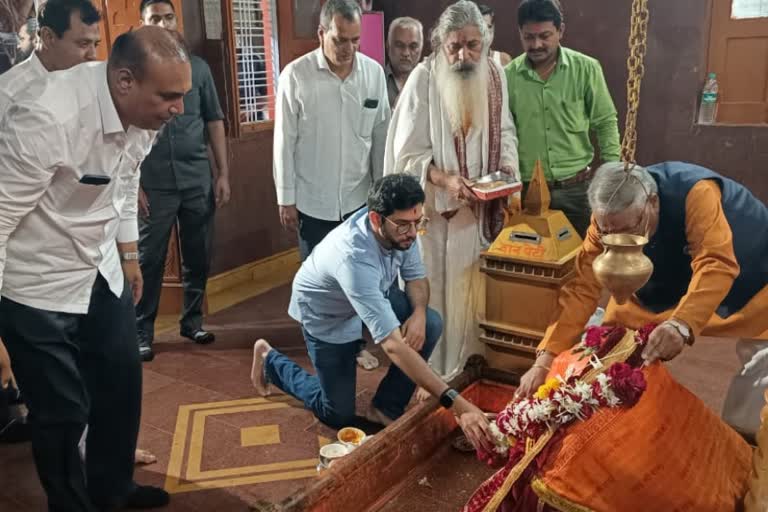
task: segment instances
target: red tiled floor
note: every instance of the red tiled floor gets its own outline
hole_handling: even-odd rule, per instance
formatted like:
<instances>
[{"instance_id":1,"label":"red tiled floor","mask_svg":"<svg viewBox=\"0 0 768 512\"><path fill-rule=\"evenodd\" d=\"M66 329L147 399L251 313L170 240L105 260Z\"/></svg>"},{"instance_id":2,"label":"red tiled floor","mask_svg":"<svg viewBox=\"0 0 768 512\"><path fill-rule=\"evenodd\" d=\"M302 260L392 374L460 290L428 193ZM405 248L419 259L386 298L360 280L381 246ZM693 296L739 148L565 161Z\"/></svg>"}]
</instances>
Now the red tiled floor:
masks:
<instances>
[{"instance_id":1,"label":"red tiled floor","mask_svg":"<svg viewBox=\"0 0 768 512\"><path fill-rule=\"evenodd\" d=\"M30 443L22 444L0 445L0 482L4 482L0 487L0 510L12 510L22 512L42 511L45 507L46 502L35 470ZM19 508L5 508L7 503Z\"/></svg>"},{"instance_id":2,"label":"red tiled floor","mask_svg":"<svg viewBox=\"0 0 768 512\"><path fill-rule=\"evenodd\" d=\"M174 384L178 381L171 377L163 375L149 369L145 365L143 373L143 394L145 395Z\"/></svg>"},{"instance_id":3,"label":"red tiled floor","mask_svg":"<svg viewBox=\"0 0 768 512\"><path fill-rule=\"evenodd\" d=\"M679 357L668 363L672 374L710 407L716 414L720 415L731 379L742 369L736 354L735 347L738 340L730 338L699 338L692 347L686 348Z\"/></svg>"},{"instance_id":4,"label":"red tiled floor","mask_svg":"<svg viewBox=\"0 0 768 512\"><path fill-rule=\"evenodd\" d=\"M200 403L216 402L230 399L232 397L209 390L205 388L183 382L178 381L171 385L143 396L142 425L149 425L168 433L172 434L175 429L177 418L177 413L179 406Z\"/></svg>"}]
</instances>

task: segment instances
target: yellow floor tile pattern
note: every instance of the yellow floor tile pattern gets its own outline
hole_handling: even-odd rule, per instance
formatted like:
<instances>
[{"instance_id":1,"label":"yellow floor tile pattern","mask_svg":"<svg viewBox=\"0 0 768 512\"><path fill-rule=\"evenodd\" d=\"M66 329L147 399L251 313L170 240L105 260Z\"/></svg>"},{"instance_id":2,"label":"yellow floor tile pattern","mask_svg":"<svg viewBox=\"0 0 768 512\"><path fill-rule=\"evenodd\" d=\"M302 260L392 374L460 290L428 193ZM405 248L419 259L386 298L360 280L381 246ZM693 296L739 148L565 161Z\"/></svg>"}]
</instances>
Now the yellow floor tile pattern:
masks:
<instances>
[{"instance_id":1,"label":"yellow floor tile pattern","mask_svg":"<svg viewBox=\"0 0 768 512\"><path fill-rule=\"evenodd\" d=\"M184 405L179 408L165 486L166 490L171 493L179 493L286 480L298 479L317 476L316 467L319 461L316 457L280 462L211 470L201 470L202 453L205 442L205 419L210 416L289 407L303 408L300 403L288 396L277 396L269 399L256 398ZM318 436L318 448L329 441L326 437ZM277 425L270 425L276 431L269 435L277 434L279 443L279 431ZM255 437L259 437L259 431L249 427ZM241 439L247 437L252 440L248 435L241 433ZM260 430L262 435L268 430Z\"/></svg>"},{"instance_id":2,"label":"yellow floor tile pattern","mask_svg":"<svg viewBox=\"0 0 768 512\"><path fill-rule=\"evenodd\" d=\"M241 446L246 447L261 446L281 443L280 436L279 425L261 425L263 426L258 426L243 428L241 431Z\"/></svg>"}]
</instances>

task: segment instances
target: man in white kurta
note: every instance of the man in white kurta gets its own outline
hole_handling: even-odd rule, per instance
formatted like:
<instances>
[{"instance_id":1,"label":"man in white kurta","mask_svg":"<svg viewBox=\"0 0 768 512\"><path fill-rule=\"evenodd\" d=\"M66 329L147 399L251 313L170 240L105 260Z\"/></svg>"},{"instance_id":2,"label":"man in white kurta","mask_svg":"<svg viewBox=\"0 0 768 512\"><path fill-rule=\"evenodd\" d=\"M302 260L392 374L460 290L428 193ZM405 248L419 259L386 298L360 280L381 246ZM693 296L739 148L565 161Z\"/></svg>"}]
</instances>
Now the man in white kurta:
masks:
<instances>
[{"instance_id":1,"label":"man in white kurta","mask_svg":"<svg viewBox=\"0 0 768 512\"><path fill-rule=\"evenodd\" d=\"M431 220L420 240L425 264L432 288L430 306L439 312L444 320L444 335L430 361L433 368L447 379L459 372L470 355L484 352L479 340L478 313L484 310L484 280L478 269L480 252L491 243L502 227L505 199L488 203L479 201L470 188L472 181L491 172L503 171L519 179L516 130L508 108L507 86L503 70L486 55L490 36L479 10L473 2L461 1L452 5L443 13L433 34L432 47L436 50L413 71L401 93L390 125L385 156L384 174L407 172L419 177L426 192L425 215Z\"/></svg>"}]
</instances>

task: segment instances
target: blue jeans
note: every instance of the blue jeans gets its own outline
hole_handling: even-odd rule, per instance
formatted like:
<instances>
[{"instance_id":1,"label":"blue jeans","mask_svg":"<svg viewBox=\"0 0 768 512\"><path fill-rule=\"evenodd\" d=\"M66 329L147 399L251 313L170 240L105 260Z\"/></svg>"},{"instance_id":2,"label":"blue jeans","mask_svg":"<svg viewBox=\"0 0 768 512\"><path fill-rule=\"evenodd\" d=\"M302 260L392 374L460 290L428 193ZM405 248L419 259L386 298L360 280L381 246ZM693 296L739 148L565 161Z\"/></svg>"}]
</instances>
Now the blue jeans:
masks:
<instances>
[{"instance_id":1,"label":"blue jeans","mask_svg":"<svg viewBox=\"0 0 768 512\"><path fill-rule=\"evenodd\" d=\"M309 355L316 371L315 375L310 374L286 356L273 349L266 357L265 370L268 381L299 400L323 422L333 427L339 428L348 425L355 417L356 377L356 358L360 348L359 341L340 344L325 342L315 338L303 329ZM402 415L415 389L415 384L393 363L380 384L372 402L374 407L390 418L395 419ZM425 343L419 353L426 361L430 356L442 332L442 319L436 311L427 308ZM412 315L412 308L405 293L393 286L389 294L389 300L393 310L402 324Z\"/></svg>"}]
</instances>

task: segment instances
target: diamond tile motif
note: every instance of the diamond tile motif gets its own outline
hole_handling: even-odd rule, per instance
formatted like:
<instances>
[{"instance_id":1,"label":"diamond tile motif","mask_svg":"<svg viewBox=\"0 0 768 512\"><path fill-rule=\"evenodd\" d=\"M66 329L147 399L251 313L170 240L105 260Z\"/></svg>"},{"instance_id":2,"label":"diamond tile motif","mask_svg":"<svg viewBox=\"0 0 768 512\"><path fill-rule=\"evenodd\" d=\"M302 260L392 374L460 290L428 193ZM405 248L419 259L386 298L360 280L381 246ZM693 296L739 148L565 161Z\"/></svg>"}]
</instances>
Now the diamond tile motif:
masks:
<instances>
[{"instance_id":1,"label":"diamond tile motif","mask_svg":"<svg viewBox=\"0 0 768 512\"><path fill-rule=\"evenodd\" d=\"M317 449L328 440L318 437L318 445L306 450L306 454L314 457L282 461L264 462L258 457L259 464L230 467L217 467L213 469L203 469L203 456L206 443L206 422L210 417L226 421L228 415L262 412L266 413L289 412L293 409L304 410L300 403L288 396L278 396L270 399L258 398L185 405L179 407L165 486L168 493L179 493L288 480L301 479L317 476ZM283 446L284 441L279 425L271 422L263 425L245 426L239 429L240 447L244 450L255 450ZM233 453L231 459L244 460Z\"/></svg>"}]
</instances>

